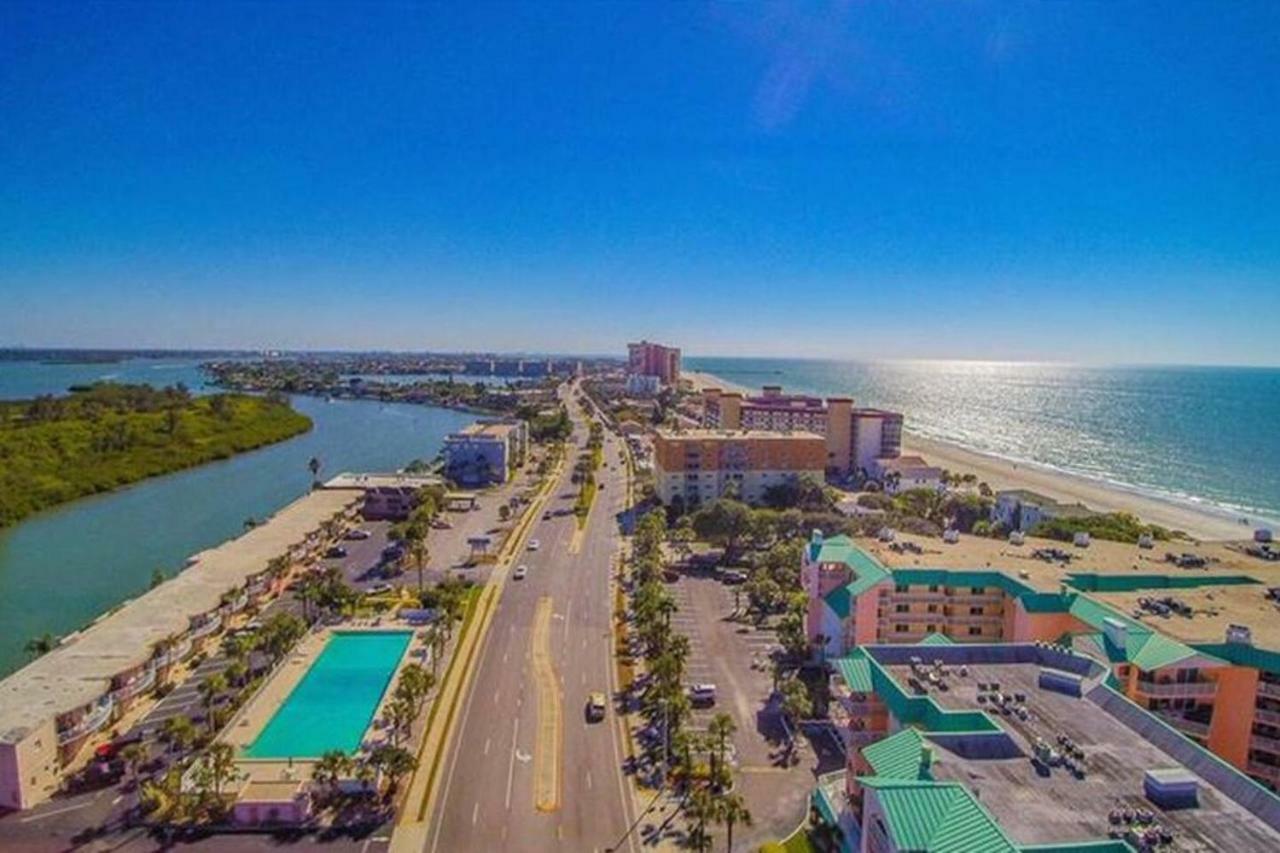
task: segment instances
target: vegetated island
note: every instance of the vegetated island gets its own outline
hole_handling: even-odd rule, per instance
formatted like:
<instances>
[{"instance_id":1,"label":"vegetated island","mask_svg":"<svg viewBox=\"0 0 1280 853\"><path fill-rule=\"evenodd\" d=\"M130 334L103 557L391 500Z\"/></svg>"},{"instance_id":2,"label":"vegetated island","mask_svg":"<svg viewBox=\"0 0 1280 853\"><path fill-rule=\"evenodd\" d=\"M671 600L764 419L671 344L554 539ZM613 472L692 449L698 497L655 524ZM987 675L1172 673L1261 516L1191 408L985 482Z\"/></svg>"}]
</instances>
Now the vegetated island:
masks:
<instances>
[{"instance_id":1,"label":"vegetated island","mask_svg":"<svg viewBox=\"0 0 1280 853\"><path fill-rule=\"evenodd\" d=\"M233 393L194 398L182 384L161 389L145 385L98 383L91 386L73 386L67 396L44 395L31 400L0 401L0 529L38 511L88 495L104 492L151 477L223 459L309 431L311 419L293 410L284 394L270 394L259 397Z\"/></svg>"}]
</instances>

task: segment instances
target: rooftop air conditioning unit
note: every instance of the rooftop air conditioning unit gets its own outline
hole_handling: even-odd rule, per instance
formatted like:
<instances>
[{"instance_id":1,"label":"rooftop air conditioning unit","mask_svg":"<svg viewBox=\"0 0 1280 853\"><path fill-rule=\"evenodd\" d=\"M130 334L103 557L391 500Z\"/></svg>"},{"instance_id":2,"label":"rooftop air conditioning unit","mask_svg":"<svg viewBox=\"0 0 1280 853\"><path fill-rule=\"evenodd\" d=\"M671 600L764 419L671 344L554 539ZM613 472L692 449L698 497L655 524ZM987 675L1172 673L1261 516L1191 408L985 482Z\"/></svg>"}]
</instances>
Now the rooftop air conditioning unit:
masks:
<instances>
[{"instance_id":1,"label":"rooftop air conditioning unit","mask_svg":"<svg viewBox=\"0 0 1280 853\"><path fill-rule=\"evenodd\" d=\"M1232 644L1252 645L1251 629L1247 626L1236 624L1229 624L1226 630L1226 643Z\"/></svg>"}]
</instances>

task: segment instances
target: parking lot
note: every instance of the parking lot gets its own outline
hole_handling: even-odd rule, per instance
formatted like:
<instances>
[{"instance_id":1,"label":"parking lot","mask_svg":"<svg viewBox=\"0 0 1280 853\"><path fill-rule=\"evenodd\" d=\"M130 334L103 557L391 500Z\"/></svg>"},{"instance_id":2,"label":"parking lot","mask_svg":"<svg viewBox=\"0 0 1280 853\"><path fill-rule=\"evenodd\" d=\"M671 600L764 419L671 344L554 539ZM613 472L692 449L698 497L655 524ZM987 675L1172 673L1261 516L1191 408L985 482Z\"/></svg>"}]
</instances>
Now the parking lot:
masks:
<instances>
[{"instance_id":1,"label":"parking lot","mask_svg":"<svg viewBox=\"0 0 1280 853\"><path fill-rule=\"evenodd\" d=\"M730 713L738 727L734 739L733 762L738 773L737 783L754 818L754 828L735 833L735 845L741 841L745 850L763 841L787 835L804 819L816 775L842 766L843 759L830 738L822 737L812 740L800 736L793 763L786 760L787 734L781 715L771 700L772 686L770 656L780 648L772 628L758 628L735 617L735 588L711 572L684 574L669 587L680 608L672 617L672 626L690 639L691 651L686 670L689 682L716 684L716 703L695 709L691 727L702 731L717 712ZM740 607L746 608L746 594L740 591Z\"/></svg>"}]
</instances>

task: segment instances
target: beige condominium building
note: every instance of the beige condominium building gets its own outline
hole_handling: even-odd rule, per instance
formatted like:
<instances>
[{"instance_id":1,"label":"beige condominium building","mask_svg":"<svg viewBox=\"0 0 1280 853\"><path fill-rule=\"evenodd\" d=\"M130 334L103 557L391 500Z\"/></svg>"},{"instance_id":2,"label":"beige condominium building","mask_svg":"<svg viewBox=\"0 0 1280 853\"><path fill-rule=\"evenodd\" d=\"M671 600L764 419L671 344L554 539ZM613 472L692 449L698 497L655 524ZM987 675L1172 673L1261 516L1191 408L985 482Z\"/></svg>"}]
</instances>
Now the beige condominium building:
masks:
<instances>
[{"instance_id":1,"label":"beige condominium building","mask_svg":"<svg viewBox=\"0 0 1280 853\"><path fill-rule=\"evenodd\" d=\"M824 437L826 446L823 470L839 475L862 473L873 476L882 460L897 458L901 453L903 415L879 409L855 407L853 399L848 397L821 397L784 393L781 386L764 386L761 394L750 396L709 387L703 391L703 425L707 427L775 431L804 430Z\"/></svg>"},{"instance_id":2,"label":"beige condominium building","mask_svg":"<svg viewBox=\"0 0 1280 853\"><path fill-rule=\"evenodd\" d=\"M732 490L744 501L759 503L769 487L793 482L805 473L821 479L827 454L825 439L813 432L712 429L696 429L683 431L658 430L654 443L654 464L658 497L665 503L679 502L692 506L717 498Z\"/></svg>"}]
</instances>

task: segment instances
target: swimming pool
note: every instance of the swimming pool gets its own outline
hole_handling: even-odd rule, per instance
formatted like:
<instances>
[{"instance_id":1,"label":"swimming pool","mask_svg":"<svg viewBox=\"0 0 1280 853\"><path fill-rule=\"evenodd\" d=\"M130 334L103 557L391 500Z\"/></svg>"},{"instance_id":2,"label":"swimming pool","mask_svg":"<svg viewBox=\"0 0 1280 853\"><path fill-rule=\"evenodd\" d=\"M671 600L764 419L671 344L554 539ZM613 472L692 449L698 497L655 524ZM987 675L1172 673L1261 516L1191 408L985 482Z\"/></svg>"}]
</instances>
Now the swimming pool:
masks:
<instances>
[{"instance_id":1,"label":"swimming pool","mask_svg":"<svg viewBox=\"0 0 1280 853\"><path fill-rule=\"evenodd\" d=\"M243 754L249 759L317 758L328 750L340 750L349 754L358 748L396 668L412 637L411 631L381 631L377 632L335 632L305 674Z\"/></svg>"}]
</instances>

